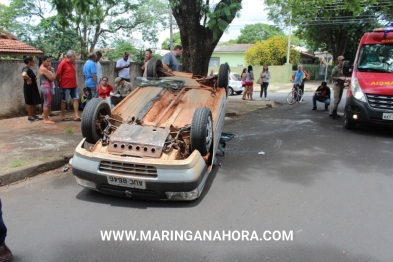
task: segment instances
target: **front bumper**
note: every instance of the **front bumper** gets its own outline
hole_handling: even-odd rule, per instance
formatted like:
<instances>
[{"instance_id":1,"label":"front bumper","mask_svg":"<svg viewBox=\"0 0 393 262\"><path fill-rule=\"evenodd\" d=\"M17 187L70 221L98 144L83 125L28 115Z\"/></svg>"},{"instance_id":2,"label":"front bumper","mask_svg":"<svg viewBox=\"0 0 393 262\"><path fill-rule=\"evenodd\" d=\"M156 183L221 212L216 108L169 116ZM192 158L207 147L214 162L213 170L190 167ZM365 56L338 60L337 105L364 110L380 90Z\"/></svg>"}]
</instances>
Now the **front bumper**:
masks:
<instances>
[{"instance_id":1,"label":"front bumper","mask_svg":"<svg viewBox=\"0 0 393 262\"><path fill-rule=\"evenodd\" d=\"M159 200L168 200L168 191L172 195L172 199L177 200L192 200L197 198L201 193L208 177L209 173L207 166L198 151L194 151L186 160L176 160L168 161L156 159L150 159L130 157L125 157L107 154L94 153L90 152L83 148L84 140L77 146L72 161L72 171L77 180L78 184L86 188L98 191L104 193L117 196L133 198ZM155 169L156 173L152 176L137 175L121 173L102 168L101 162L128 165L146 166L151 169ZM137 180L145 182L146 188L142 189L113 185L109 184L107 176L112 176ZM188 192L193 192L191 197L184 199L178 196Z\"/></svg>"},{"instance_id":2,"label":"front bumper","mask_svg":"<svg viewBox=\"0 0 393 262\"><path fill-rule=\"evenodd\" d=\"M346 118L351 122L356 123L379 124L377 125L393 125L393 120L383 120L382 117L383 113L393 113L393 110L385 109L379 109L371 107L367 102L362 102L356 99L352 96L346 97L345 114Z\"/></svg>"}]
</instances>

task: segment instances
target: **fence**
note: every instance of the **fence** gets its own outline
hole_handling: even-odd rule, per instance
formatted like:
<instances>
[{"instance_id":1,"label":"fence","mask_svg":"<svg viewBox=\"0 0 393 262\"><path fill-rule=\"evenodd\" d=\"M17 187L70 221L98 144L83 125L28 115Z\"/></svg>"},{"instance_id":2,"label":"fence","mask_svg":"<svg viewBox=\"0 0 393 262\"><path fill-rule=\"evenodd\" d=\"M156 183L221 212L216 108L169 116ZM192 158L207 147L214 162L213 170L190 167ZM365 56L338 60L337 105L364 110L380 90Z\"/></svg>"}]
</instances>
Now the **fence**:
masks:
<instances>
[{"instance_id":1,"label":"fence","mask_svg":"<svg viewBox=\"0 0 393 262\"><path fill-rule=\"evenodd\" d=\"M23 90L23 81L21 75L22 69L25 65L22 60L0 60L0 74L1 78L0 85L0 95L1 99L0 108L0 118L4 118L23 115L26 115ZM117 72L115 70L115 66L116 62L106 61L100 61L104 76L108 77L109 83L113 85L114 81L117 76ZM75 61L75 67L77 74L77 82L79 90L81 96L84 85L83 69L84 61ZM60 110L61 104L61 96L60 91L56 82L55 94L52 101L51 109L54 111ZM135 79L136 76L142 75L141 64L133 62L131 64L130 71L131 79ZM51 65L57 70L59 62L57 61L52 61ZM32 69L38 76L38 65L36 65ZM72 108L72 103L67 105Z\"/></svg>"},{"instance_id":2,"label":"fence","mask_svg":"<svg viewBox=\"0 0 393 262\"><path fill-rule=\"evenodd\" d=\"M326 66L323 64L304 64L303 67L303 69L307 71L309 74L310 81L311 80L322 80L329 79L333 68L333 66L329 65L326 71ZM326 78L325 77L326 74Z\"/></svg>"}]
</instances>

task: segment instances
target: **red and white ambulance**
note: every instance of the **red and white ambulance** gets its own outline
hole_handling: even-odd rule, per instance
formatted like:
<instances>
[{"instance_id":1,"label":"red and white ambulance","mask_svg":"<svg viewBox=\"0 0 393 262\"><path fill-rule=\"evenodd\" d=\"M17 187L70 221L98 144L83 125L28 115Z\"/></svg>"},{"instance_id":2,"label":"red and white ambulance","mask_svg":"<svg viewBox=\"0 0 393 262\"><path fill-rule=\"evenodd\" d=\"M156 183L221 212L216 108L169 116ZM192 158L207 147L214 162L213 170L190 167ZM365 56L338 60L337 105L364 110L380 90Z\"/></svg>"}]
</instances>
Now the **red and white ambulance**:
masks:
<instances>
[{"instance_id":1,"label":"red and white ambulance","mask_svg":"<svg viewBox=\"0 0 393 262\"><path fill-rule=\"evenodd\" d=\"M393 26L386 28L378 28L371 32L365 33L361 39L353 66L350 84L346 96L346 103L344 113L344 127L348 129L352 129L356 127L357 123L371 123L393 125ZM345 64L343 70L345 75L350 75L350 69Z\"/></svg>"}]
</instances>

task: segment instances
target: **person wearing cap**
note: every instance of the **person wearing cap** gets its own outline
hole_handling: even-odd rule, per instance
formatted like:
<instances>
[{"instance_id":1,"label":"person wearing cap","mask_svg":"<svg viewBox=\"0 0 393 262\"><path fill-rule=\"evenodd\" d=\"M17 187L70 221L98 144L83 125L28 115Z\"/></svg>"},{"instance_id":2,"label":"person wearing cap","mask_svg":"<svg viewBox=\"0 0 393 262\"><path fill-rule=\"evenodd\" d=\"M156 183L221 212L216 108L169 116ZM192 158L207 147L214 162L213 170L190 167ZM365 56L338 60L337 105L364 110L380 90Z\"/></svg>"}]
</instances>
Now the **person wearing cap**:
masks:
<instances>
[{"instance_id":1,"label":"person wearing cap","mask_svg":"<svg viewBox=\"0 0 393 262\"><path fill-rule=\"evenodd\" d=\"M130 82L130 67L129 54L130 53L126 52L123 54L123 58L119 59L116 64L116 71L118 71L118 76L125 80L125 81Z\"/></svg>"},{"instance_id":2,"label":"person wearing cap","mask_svg":"<svg viewBox=\"0 0 393 262\"><path fill-rule=\"evenodd\" d=\"M338 60L338 64L333 68L331 77L335 84L334 87L334 100L333 105L330 110L329 115L331 117L334 119L338 119L341 116L337 114L337 110L339 103L340 103L343 92L345 80L345 76L343 73L343 68L344 56L340 56L336 59Z\"/></svg>"},{"instance_id":3,"label":"person wearing cap","mask_svg":"<svg viewBox=\"0 0 393 262\"><path fill-rule=\"evenodd\" d=\"M330 89L331 88L327 87L327 83L324 80L319 87L316 90L313 97L313 106L312 110L317 110L317 109L316 100L325 104L325 110L327 111L330 104Z\"/></svg>"},{"instance_id":4,"label":"person wearing cap","mask_svg":"<svg viewBox=\"0 0 393 262\"><path fill-rule=\"evenodd\" d=\"M115 106L121 101L129 94L132 92L132 85L131 83L126 81L120 77L118 77L115 79L115 83L114 92L109 94L111 95L111 101L114 106Z\"/></svg>"}]
</instances>

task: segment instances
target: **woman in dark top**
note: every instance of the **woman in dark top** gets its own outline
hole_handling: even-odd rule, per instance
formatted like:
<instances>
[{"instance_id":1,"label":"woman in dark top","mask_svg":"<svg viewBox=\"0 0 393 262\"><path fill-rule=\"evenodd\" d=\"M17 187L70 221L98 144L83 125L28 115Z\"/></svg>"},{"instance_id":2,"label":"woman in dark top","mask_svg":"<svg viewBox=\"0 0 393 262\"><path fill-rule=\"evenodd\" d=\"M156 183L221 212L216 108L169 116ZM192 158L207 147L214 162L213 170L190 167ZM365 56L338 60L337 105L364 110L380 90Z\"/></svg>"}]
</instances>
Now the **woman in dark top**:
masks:
<instances>
[{"instance_id":1,"label":"woman in dark top","mask_svg":"<svg viewBox=\"0 0 393 262\"><path fill-rule=\"evenodd\" d=\"M28 121L32 121L31 122L39 120L38 116L35 115L36 104L37 105L41 104L41 100L37 84L37 78L32 69L31 68L34 64L35 63L32 57L30 56L26 56L28 57L24 58L24 62L26 65L22 70L22 77L24 80L24 93L25 101L27 108L28 117Z\"/></svg>"}]
</instances>

